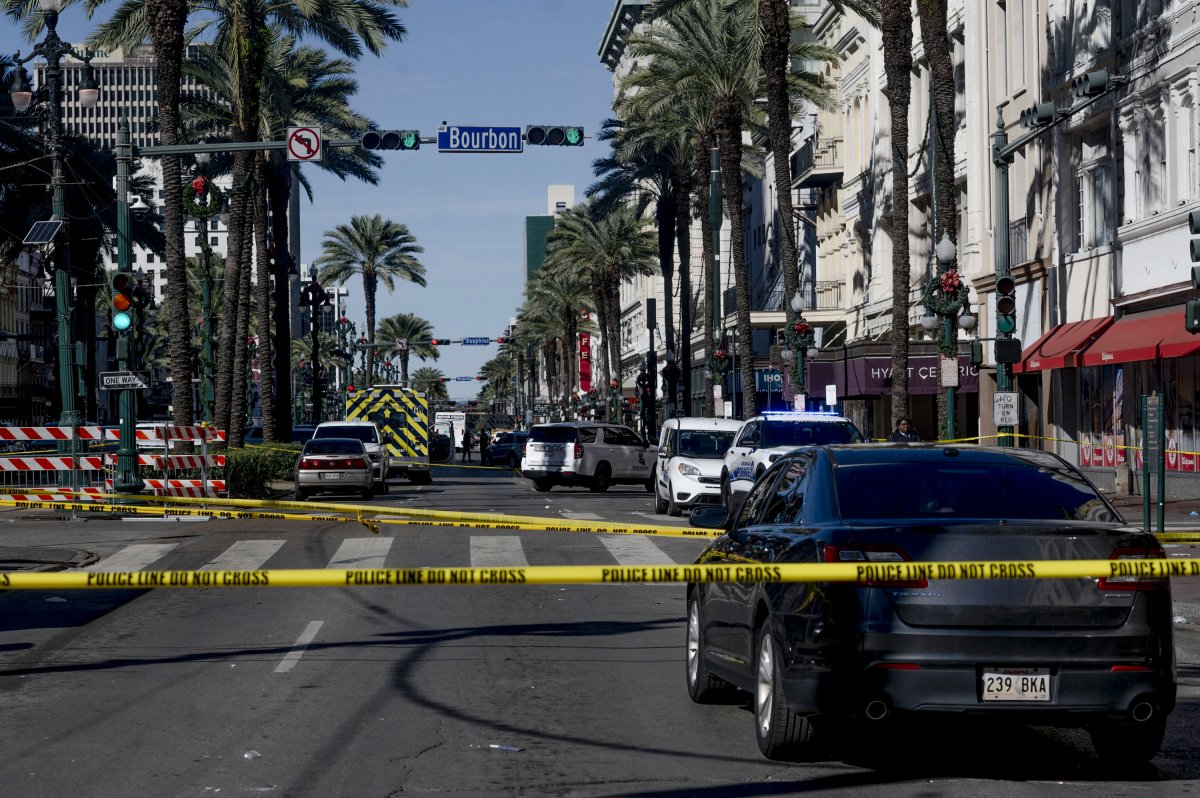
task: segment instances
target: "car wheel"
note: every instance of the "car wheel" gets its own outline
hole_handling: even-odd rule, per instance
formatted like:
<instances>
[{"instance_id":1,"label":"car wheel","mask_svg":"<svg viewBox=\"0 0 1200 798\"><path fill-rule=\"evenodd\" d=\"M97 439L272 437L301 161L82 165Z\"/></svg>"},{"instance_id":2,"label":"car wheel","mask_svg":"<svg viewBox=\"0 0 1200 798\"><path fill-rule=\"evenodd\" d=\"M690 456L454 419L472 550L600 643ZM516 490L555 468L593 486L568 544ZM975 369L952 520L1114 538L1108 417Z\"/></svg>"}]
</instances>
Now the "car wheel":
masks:
<instances>
[{"instance_id":1,"label":"car wheel","mask_svg":"<svg viewBox=\"0 0 1200 798\"><path fill-rule=\"evenodd\" d=\"M756 684L754 696L755 723L756 735L760 750L768 759L786 759L795 755L801 745L810 742L812 735L812 725L808 718L797 715L791 711L783 694L781 672L781 656L778 647L768 629L768 623L764 622L757 635L756 656Z\"/></svg>"},{"instance_id":2,"label":"car wheel","mask_svg":"<svg viewBox=\"0 0 1200 798\"><path fill-rule=\"evenodd\" d=\"M611 467L606 463L602 463L597 466L595 474L590 485L590 491L600 493L606 492L609 488L611 483Z\"/></svg>"},{"instance_id":3,"label":"car wheel","mask_svg":"<svg viewBox=\"0 0 1200 798\"><path fill-rule=\"evenodd\" d=\"M309 497L309 493L305 490L300 488L296 488L294 494L294 501L306 501Z\"/></svg>"},{"instance_id":4,"label":"car wheel","mask_svg":"<svg viewBox=\"0 0 1200 798\"><path fill-rule=\"evenodd\" d=\"M370 500L375 496L374 486L363 489L361 493L361 498L364 500Z\"/></svg>"},{"instance_id":5,"label":"car wheel","mask_svg":"<svg viewBox=\"0 0 1200 798\"><path fill-rule=\"evenodd\" d=\"M720 494L721 504L725 507L727 511L731 511L732 505L730 482L727 473L723 473L721 477L720 490Z\"/></svg>"},{"instance_id":6,"label":"car wheel","mask_svg":"<svg viewBox=\"0 0 1200 798\"><path fill-rule=\"evenodd\" d=\"M534 487L537 492L547 492L551 489L552 483L548 480L538 479L533 481Z\"/></svg>"},{"instance_id":7,"label":"car wheel","mask_svg":"<svg viewBox=\"0 0 1200 798\"><path fill-rule=\"evenodd\" d=\"M654 497L655 495L655 513L660 514L666 513L668 510L668 504L669 500L664 498L659 495L656 486ZM669 492L669 485L668 490Z\"/></svg>"},{"instance_id":8,"label":"car wheel","mask_svg":"<svg viewBox=\"0 0 1200 798\"><path fill-rule=\"evenodd\" d=\"M667 515L674 517L681 517L684 508L681 505L677 504L674 498L675 493L670 483L668 483L668 500Z\"/></svg>"},{"instance_id":9,"label":"car wheel","mask_svg":"<svg viewBox=\"0 0 1200 798\"><path fill-rule=\"evenodd\" d=\"M653 471L649 477L644 484L645 489L647 493L656 493L656 478Z\"/></svg>"},{"instance_id":10,"label":"car wheel","mask_svg":"<svg viewBox=\"0 0 1200 798\"><path fill-rule=\"evenodd\" d=\"M686 653L686 675L689 696L694 703L710 703L733 692L732 685L722 679L709 675L705 668L705 650L700 615L699 601L694 594L689 598L688 607Z\"/></svg>"},{"instance_id":11,"label":"car wheel","mask_svg":"<svg viewBox=\"0 0 1200 798\"><path fill-rule=\"evenodd\" d=\"M1144 763L1149 761L1160 751L1166 728L1166 717L1160 713L1149 720L1141 723L1129 722L1104 721L1093 724L1087 729L1098 757L1107 762Z\"/></svg>"},{"instance_id":12,"label":"car wheel","mask_svg":"<svg viewBox=\"0 0 1200 798\"><path fill-rule=\"evenodd\" d=\"M390 487L388 481L385 479L375 484L375 492L378 494L385 495L389 493Z\"/></svg>"}]
</instances>

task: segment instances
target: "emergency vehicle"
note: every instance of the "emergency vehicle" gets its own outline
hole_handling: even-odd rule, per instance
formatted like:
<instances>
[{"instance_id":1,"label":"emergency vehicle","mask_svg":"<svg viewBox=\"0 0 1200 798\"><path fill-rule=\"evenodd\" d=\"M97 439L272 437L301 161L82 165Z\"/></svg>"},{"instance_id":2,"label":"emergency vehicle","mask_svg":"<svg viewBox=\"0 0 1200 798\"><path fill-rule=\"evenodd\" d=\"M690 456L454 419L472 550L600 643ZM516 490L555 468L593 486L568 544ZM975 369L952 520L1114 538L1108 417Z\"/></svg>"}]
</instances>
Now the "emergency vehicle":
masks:
<instances>
[{"instance_id":1,"label":"emergency vehicle","mask_svg":"<svg viewBox=\"0 0 1200 798\"><path fill-rule=\"evenodd\" d=\"M380 432L381 441L391 455L390 475L398 475L415 484L429 484L432 480L430 469L430 421L428 403L425 394L414 389L395 385L378 385L348 394L345 419L349 421L369 421L374 423Z\"/></svg>"}]
</instances>

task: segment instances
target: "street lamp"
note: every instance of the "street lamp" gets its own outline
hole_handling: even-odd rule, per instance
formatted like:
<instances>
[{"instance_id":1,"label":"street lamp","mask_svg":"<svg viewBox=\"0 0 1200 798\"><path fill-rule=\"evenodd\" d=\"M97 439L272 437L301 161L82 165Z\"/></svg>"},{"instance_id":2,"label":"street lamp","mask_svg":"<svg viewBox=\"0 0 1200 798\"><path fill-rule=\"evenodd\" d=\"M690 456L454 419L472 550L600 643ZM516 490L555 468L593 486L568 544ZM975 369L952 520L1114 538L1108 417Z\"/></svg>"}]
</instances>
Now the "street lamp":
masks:
<instances>
[{"instance_id":1,"label":"street lamp","mask_svg":"<svg viewBox=\"0 0 1200 798\"><path fill-rule=\"evenodd\" d=\"M977 321L969 306L969 289L954 266L957 254L956 246L947 233L943 232L943 236L934 248L934 254L938 262L938 274L928 282L925 293L926 312L921 321L921 326L928 332L933 332L937 327L937 317L941 318L941 338L939 342L939 375L942 374L941 359L953 359L954 379L944 379L946 412L944 436L947 440L956 437L956 409L957 365L958 361L956 327L969 332Z\"/></svg>"},{"instance_id":2,"label":"street lamp","mask_svg":"<svg viewBox=\"0 0 1200 798\"><path fill-rule=\"evenodd\" d=\"M315 423L320 423L323 417L322 398L323 389L320 362L319 339L319 309L322 304L328 301L330 297L318 282L318 268L313 264L309 270L310 282L304 289L304 300L310 304L311 337L312 389L313 419Z\"/></svg>"},{"instance_id":3,"label":"street lamp","mask_svg":"<svg viewBox=\"0 0 1200 798\"><path fill-rule=\"evenodd\" d=\"M57 325L59 382L62 401L61 426L76 427L80 420L76 405L76 384L72 360L71 305L70 285L71 266L64 193L63 161L64 155L61 139L61 61L64 56L70 55L84 62L84 76L78 91L80 103L85 108L96 107L100 93L90 63L91 55L81 54L58 36L56 30L60 5L59 0L40 0L39 5L46 28L45 38L33 48L29 56L22 59L19 50L13 57L15 69L9 93L15 109L21 113L29 108L34 97L24 65L39 56L48 62L45 70L48 111L45 122L52 165L51 181L53 217L61 223L54 235L55 245L53 254Z\"/></svg>"},{"instance_id":4,"label":"street lamp","mask_svg":"<svg viewBox=\"0 0 1200 798\"><path fill-rule=\"evenodd\" d=\"M815 358L818 353L815 343L815 333L811 324L803 318L804 298L798 290L790 300L790 306L795 318L780 333L785 346L781 352L782 359L791 363L791 383L793 394L793 410L804 411L806 404L806 373L805 369L806 359Z\"/></svg>"}]
</instances>

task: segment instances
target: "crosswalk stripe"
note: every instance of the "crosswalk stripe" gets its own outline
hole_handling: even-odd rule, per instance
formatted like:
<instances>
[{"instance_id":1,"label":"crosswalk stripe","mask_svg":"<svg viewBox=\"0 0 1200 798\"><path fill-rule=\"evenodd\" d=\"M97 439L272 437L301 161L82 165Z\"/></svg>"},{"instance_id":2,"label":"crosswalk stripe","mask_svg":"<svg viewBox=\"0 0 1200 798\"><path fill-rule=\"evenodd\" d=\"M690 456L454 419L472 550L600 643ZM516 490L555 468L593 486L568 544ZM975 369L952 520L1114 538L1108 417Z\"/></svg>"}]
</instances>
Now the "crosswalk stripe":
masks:
<instances>
[{"instance_id":1,"label":"crosswalk stripe","mask_svg":"<svg viewBox=\"0 0 1200 798\"><path fill-rule=\"evenodd\" d=\"M598 514L590 512L572 512L564 511L560 514L565 518L572 520L603 520L602 516Z\"/></svg>"},{"instance_id":2,"label":"crosswalk stripe","mask_svg":"<svg viewBox=\"0 0 1200 798\"><path fill-rule=\"evenodd\" d=\"M126 572L139 571L163 557L179 545L173 543L169 544L130 544L115 554L82 570L96 572Z\"/></svg>"},{"instance_id":3,"label":"crosswalk stripe","mask_svg":"<svg viewBox=\"0 0 1200 798\"><path fill-rule=\"evenodd\" d=\"M616 561L622 565L674 565L675 561L644 535L601 536L600 540Z\"/></svg>"},{"instance_id":4,"label":"crosswalk stripe","mask_svg":"<svg viewBox=\"0 0 1200 798\"><path fill-rule=\"evenodd\" d=\"M274 555L284 544L285 540L242 540L236 542L216 558L198 570L205 571L218 571L222 570L241 571L256 570Z\"/></svg>"},{"instance_id":5,"label":"crosswalk stripe","mask_svg":"<svg viewBox=\"0 0 1200 798\"><path fill-rule=\"evenodd\" d=\"M470 542L471 567L526 567L530 565L525 556L520 539L515 536L472 536Z\"/></svg>"},{"instance_id":6,"label":"crosswalk stripe","mask_svg":"<svg viewBox=\"0 0 1200 798\"><path fill-rule=\"evenodd\" d=\"M346 538L339 547L330 561L326 568L333 569L382 568L385 564L386 557L394 541L392 537Z\"/></svg>"}]
</instances>

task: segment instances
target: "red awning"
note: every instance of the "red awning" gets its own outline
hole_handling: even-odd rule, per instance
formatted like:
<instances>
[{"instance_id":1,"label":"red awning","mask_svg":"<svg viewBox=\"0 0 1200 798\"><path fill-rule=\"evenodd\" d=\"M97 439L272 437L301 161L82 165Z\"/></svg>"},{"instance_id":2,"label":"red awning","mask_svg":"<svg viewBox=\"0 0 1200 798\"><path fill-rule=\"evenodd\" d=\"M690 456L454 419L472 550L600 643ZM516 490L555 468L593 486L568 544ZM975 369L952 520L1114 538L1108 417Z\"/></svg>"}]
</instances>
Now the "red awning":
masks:
<instances>
[{"instance_id":1,"label":"red awning","mask_svg":"<svg viewBox=\"0 0 1200 798\"><path fill-rule=\"evenodd\" d=\"M1184 309L1178 306L1125 316L1110 326L1087 348L1082 357L1082 365L1089 366L1157 359L1161 357L1180 357L1200 351L1200 340L1196 340L1185 331Z\"/></svg>"},{"instance_id":2,"label":"red awning","mask_svg":"<svg viewBox=\"0 0 1200 798\"><path fill-rule=\"evenodd\" d=\"M1073 367L1078 365L1078 354L1085 349L1113 323L1113 317L1104 317L1093 319L1059 325L1051 329L1023 352L1022 361L1014 366L1014 373L1026 373L1059 368Z\"/></svg>"}]
</instances>

